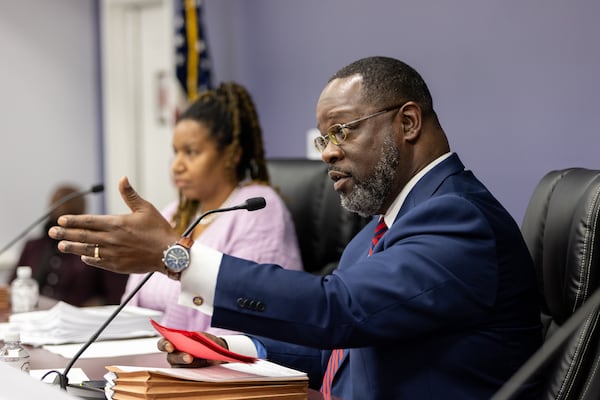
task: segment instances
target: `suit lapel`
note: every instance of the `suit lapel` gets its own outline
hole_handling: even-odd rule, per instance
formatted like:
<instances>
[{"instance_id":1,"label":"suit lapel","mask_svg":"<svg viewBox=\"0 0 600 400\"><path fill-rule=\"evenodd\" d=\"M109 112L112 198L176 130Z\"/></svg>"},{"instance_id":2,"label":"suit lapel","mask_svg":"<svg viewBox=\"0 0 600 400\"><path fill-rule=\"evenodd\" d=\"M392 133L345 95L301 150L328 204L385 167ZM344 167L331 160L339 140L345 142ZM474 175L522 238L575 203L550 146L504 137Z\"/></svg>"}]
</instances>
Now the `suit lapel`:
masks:
<instances>
[{"instance_id":1,"label":"suit lapel","mask_svg":"<svg viewBox=\"0 0 600 400\"><path fill-rule=\"evenodd\" d=\"M464 171L464 166L456 153L454 153L432 169L421 178L407 196L395 220L405 213L433 195L447 177Z\"/></svg>"}]
</instances>

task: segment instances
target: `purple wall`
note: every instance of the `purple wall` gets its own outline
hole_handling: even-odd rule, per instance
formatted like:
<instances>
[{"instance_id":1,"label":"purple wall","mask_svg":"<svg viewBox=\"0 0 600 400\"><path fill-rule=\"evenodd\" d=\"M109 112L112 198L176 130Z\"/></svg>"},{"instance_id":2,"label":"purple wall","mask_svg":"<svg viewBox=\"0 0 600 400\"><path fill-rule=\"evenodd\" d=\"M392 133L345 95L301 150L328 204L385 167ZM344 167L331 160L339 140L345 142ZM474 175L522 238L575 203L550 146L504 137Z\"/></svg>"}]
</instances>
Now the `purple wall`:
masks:
<instances>
[{"instance_id":1,"label":"purple wall","mask_svg":"<svg viewBox=\"0 0 600 400\"><path fill-rule=\"evenodd\" d=\"M452 147L520 222L533 188L548 170L574 166L600 168L600 132L596 131L600 117L600 45L599 2L588 0L559 1L475 0L436 1L360 0L205 0L205 22L217 80L238 80L250 89L258 106L265 134L268 157L305 156L305 131L315 126L315 102L327 78L339 68L356 59L372 55L389 55L404 60L421 72L431 89L435 105Z\"/></svg>"}]
</instances>

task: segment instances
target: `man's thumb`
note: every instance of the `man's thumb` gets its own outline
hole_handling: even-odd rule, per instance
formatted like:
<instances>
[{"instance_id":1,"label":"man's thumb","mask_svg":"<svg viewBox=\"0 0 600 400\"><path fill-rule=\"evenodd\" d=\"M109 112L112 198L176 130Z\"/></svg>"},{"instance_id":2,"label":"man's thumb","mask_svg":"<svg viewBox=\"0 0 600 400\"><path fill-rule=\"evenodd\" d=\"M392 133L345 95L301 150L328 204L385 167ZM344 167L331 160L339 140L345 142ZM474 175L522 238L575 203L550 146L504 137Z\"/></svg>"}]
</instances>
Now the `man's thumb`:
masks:
<instances>
[{"instance_id":1,"label":"man's thumb","mask_svg":"<svg viewBox=\"0 0 600 400\"><path fill-rule=\"evenodd\" d=\"M122 199L131 210L133 212L138 210L147 202L142 198L140 197L130 184L128 178L125 176L119 180L119 189Z\"/></svg>"}]
</instances>

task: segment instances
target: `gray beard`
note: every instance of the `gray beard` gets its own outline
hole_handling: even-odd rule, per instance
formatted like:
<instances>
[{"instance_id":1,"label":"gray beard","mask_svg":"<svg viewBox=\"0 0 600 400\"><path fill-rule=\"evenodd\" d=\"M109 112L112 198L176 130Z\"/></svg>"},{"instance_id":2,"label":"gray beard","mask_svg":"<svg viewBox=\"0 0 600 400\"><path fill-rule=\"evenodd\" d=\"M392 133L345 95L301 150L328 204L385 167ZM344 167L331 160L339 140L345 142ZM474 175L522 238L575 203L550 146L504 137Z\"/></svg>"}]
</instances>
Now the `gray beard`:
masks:
<instances>
[{"instance_id":1,"label":"gray beard","mask_svg":"<svg viewBox=\"0 0 600 400\"><path fill-rule=\"evenodd\" d=\"M376 165L372 173L364 178L359 178L353 174L353 178L355 181L354 189L349 194L340 194L341 204L343 207L364 217L372 216L379 213L384 203L388 198L392 190L392 185L400 159L400 152L390 135L386 135L383 144L379 162Z\"/></svg>"}]
</instances>

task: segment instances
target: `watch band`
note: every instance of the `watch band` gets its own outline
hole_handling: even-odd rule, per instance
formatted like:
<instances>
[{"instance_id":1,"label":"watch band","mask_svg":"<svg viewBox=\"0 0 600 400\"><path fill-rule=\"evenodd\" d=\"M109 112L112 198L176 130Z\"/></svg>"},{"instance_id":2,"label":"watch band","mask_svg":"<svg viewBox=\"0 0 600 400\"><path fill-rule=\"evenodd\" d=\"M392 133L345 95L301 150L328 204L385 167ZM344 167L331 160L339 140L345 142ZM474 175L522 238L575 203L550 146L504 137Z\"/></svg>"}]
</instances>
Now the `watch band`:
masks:
<instances>
[{"instance_id":1,"label":"watch band","mask_svg":"<svg viewBox=\"0 0 600 400\"><path fill-rule=\"evenodd\" d=\"M165 267L166 271L166 274L168 278L176 281L179 281L181 277L181 272L174 272Z\"/></svg>"},{"instance_id":2,"label":"watch band","mask_svg":"<svg viewBox=\"0 0 600 400\"><path fill-rule=\"evenodd\" d=\"M192 246L194 242L194 240L189 237L181 237L176 243L181 245L185 247L189 250Z\"/></svg>"}]
</instances>

